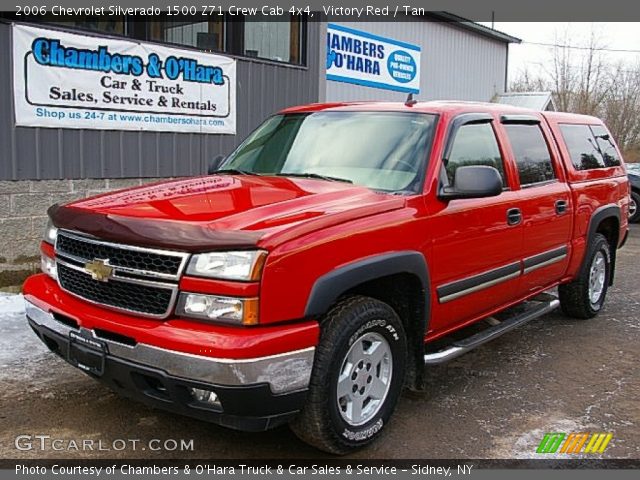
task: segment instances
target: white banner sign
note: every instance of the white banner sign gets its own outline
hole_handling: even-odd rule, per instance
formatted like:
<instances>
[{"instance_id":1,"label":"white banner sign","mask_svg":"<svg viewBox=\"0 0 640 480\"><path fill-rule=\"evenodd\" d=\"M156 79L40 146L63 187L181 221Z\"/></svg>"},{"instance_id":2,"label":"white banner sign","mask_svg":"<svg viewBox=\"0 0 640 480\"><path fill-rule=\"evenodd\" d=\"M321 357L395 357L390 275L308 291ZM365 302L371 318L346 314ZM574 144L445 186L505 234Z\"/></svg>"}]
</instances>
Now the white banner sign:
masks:
<instances>
[{"instance_id":1,"label":"white banner sign","mask_svg":"<svg viewBox=\"0 0 640 480\"><path fill-rule=\"evenodd\" d=\"M190 132L236 134L236 60L223 56L124 40L75 34L20 25L13 25L14 90L16 125L61 128Z\"/></svg>"},{"instance_id":2,"label":"white banner sign","mask_svg":"<svg viewBox=\"0 0 640 480\"><path fill-rule=\"evenodd\" d=\"M327 72L326 78L330 80L344 82L376 88L411 93L419 93L420 87L420 62L421 50L419 46L376 35L335 24L327 24L327 60L326 64Z\"/></svg>"}]
</instances>

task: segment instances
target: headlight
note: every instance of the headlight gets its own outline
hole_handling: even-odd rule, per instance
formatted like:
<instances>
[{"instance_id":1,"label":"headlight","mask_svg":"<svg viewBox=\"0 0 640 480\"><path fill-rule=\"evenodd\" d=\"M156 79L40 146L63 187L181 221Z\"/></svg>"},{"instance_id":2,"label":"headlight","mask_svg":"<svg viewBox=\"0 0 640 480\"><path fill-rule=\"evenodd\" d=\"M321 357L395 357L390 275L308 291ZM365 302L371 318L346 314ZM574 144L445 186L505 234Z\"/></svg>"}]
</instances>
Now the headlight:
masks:
<instances>
[{"instance_id":1,"label":"headlight","mask_svg":"<svg viewBox=\"0 0 640 480\"><path fill-rule=\"evenodd\" d=\"M254 281L260 278L267 252L260 250L252 251L237 251L215 252L194 255L189 264L186 271L187 275L191 275L230 280Z\"/></svg>"},{"instance_id":2,"label":"headlight","mask_svg":"<svg viewBox=\"0 0 640 480\"><path fill-rule=\"evenodd\" d=\"M49 219L46 227L44 235L43 240L48 243L54 245L57 237L57 233L58 229L54 226L51 220Z\"/></svg>"},{"instance_id":3,"label":"headlight","mask_svg":"<svg viewBox=\"0 0 640 480\"><path fill-rule=\"evenodd\" d=\"M242 325L255 325L258 321L258 298L239 298L210 295L191 293L182 293L179 300L177 310L178 315L181 315L206 320L220 321Z\"/></svg>"}]
</instances>

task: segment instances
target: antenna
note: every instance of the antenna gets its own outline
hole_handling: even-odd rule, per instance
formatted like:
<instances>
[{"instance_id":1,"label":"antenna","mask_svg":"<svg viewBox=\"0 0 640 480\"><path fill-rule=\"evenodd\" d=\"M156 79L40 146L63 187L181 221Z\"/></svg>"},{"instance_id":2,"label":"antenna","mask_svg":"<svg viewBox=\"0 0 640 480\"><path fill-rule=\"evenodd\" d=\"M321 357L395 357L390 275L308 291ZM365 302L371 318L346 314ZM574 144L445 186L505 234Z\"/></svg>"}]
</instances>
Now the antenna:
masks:
<instances>
[{"instance_id":1,"label":"antenna","mask_svg":"<svg viewBox=\"0 0 640 480\"><path fill-rule=\"evenodd\" d=\"M413 97L413 93L409 93L405 102L405 106L411 107L417 103L417 99L416 101Z\"/></svg>"}]
</instances>

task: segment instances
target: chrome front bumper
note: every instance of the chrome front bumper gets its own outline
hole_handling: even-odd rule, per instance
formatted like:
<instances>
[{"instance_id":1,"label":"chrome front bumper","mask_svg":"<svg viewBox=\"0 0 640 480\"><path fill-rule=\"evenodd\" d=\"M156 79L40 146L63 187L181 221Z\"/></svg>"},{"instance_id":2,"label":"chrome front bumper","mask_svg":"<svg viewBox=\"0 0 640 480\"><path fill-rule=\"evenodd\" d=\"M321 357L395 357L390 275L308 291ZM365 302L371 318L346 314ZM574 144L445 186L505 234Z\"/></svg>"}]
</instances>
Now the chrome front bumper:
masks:
<instances>
[{"instance_id":1,"label":"chrome front bumper","mask_svg":"<svg viewBox=\"0 0 640 480\"><path fill-rule=\"evenodd\" d=\"M193 381L230 386L241 386L267 383L274 394L289 393L307 389L310 379L315 351L314 347L271 356L247 359L236 359L214 358L175 351L141 343L131 346L97 336L94 331L82 328L76 329L57 321L52 314L25 300L27 317L38 326L46 328L67 338L72 332L91 338L95 338L107 346L109 355L148 367L162 370L169 375Z\"/></svg>"}]
</instances>

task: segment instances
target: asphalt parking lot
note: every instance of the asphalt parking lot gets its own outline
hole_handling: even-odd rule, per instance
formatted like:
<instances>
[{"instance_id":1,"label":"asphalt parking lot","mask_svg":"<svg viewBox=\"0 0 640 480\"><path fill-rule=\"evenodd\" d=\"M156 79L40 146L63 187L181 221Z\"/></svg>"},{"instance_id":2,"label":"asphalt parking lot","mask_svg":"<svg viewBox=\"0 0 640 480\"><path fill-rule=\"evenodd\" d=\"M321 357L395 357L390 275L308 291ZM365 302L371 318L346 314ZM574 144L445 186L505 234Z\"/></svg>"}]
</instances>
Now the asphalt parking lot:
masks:
<instances>
[{"instance_id":1,"label":"asphalt parking lot","mask_svg":"<svg viewBox=\"0 0 640 480\"><path fill-rule=\"evenodd\" d=\"M535 458L535 450L545 432L613 432L613 438L603 457L640 459L640 312L640 226L635 226L625 247L619 253L616 285L610 290L605 309L598 318L586 322L569 319L556 312L539 319L441 367L429 370L429 389L423 393L405 393L381 440L352 457L375 459L402 458ZM0 458L196 458L201 459L320 458L324 455L298 440L286 427L259 434L242 433L152 409L119 397L48 352L27 326L18 296L0 296L0 326ZM17 435L42 435L69 440L91 440L111 448L118 439L140 439L135 450L130 444L123 450L77 451L73 449L39 451L37 441L31 450L15 448ZM144 445L161 446L166 440L193 440L193 450L151 450Z\"/></svg>"}]
</instances>

